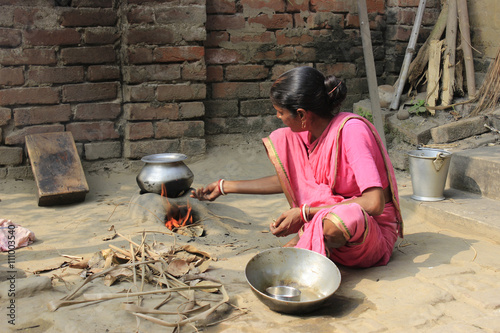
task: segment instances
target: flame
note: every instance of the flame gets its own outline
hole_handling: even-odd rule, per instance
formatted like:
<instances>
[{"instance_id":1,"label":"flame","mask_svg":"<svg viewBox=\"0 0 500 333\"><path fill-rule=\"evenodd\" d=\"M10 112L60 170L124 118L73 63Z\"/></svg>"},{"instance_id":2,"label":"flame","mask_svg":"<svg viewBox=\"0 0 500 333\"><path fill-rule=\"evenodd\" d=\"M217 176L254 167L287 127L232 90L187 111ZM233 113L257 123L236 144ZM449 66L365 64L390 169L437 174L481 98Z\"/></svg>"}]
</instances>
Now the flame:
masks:
<instances>
[{"instance_id":1,"label":"flame","mask_svg":"<svg viewBox=\"0 0 500 333\"><path fill-rule=\"evenodd\" d=\"M179 206L168 201L167 194L166 186L162 183L161 192L161 196L165 198L164 205L165 209L167 213L165 222L165 226L170 230L175 230L173 229L184 227L193 223L192 208L188 200L186 206Z\"/></svg>"}]
</instances>

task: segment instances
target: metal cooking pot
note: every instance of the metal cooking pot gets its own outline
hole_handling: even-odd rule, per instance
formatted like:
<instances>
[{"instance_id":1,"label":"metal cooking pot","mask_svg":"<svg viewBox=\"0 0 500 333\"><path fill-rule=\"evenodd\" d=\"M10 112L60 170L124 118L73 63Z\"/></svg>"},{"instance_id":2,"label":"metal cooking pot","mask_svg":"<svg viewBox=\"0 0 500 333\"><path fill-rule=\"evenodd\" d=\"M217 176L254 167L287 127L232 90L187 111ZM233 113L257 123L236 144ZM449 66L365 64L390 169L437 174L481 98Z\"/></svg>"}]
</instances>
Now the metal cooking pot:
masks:
<instances>
[{"instance_id":1,"label":"metal cooking pot","mask_svg":"<svg viewBox=\"0 0 500 333\"><path fill-rule=\"evenodd\" d=\"M165 188L167 197L174 198L183 195L190 187L194 178L193 172L182 162L188 157L186 155L177 153L163 153L145 156L140 160L146 163L136 178L138 184L142 193L147 192L161 194L162 188L162 184Z\"/></svg>"},{"instance_id":2,"label":"metal cooking pot","mask_svg":"<svg viewBox=\"0 0 500 333\"><path fill-rule=\"evenodd\" d=\"M253 257L247 264L245 271L247 281L257 298L274 311L285 313L304 313L313 311L319 308L339 287L341 280L340 272L336 265L328 258L318 253L308 250L297 248L275 248L263 251ZM285 300L268 292L268 287L287 286L300 290L300 297L296 300Z\"/></svg>"}]
</instances>

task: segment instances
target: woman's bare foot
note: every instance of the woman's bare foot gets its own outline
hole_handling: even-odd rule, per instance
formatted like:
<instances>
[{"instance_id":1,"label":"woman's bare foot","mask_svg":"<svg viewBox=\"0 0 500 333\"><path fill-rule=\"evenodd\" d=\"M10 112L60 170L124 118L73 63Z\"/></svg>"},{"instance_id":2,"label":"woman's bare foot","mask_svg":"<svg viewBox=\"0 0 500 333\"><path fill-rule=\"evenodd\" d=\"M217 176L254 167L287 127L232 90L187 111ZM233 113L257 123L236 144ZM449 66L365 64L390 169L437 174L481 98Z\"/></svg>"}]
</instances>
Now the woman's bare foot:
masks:
<instances>
[{"instance_id":1,"label":"woman's bare foot","mask_svg":"<svg viewBox=\"0 0 500 333\"><path fill-rule=\"evenodd\" d=\"M299 236L297 235L294 237L283 246L284 247L295 247L297 244L299 240Z\"/></svg>"}]
</instances>

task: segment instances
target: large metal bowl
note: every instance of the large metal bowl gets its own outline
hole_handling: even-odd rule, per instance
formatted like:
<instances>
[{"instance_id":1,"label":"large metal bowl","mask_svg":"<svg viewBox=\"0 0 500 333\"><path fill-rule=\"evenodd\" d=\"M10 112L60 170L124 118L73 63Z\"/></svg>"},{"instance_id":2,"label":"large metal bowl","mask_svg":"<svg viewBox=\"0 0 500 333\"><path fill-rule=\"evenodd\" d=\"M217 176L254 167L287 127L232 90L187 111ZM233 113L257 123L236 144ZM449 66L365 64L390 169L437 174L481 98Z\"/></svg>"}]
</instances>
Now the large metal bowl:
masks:
<instances>
[{"instance_id":1,"label":"large metal bowl","mask_svg":"<svg viewBox=\"0 0 500 333\"><path fill-rule=\"evenodd\" d=\"M341 280L340 272L336 265L328 258L318 253L308 250L296 248L276 248L263 251L253 257L246 265L245 273L247 281L255 295L267 306L274 311L284 313L304 313L313 311L319 308L339 287ZM300 300L294 301L281 300L273 297L265 291L268 287L287 286L296 288L300 290Z\"/></svg>"}]
</instances>

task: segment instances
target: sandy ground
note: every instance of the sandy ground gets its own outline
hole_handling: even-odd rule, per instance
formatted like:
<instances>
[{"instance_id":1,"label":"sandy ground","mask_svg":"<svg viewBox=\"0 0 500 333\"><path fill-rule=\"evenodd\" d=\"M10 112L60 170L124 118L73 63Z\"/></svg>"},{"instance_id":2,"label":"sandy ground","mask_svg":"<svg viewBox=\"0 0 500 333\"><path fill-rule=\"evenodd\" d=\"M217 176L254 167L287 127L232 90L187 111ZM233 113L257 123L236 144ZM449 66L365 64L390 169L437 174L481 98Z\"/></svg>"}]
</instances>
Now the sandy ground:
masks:
<instances>
[{"instance_id":1,"label":"sandy ground","mask_svg":"<svg viewBox=\"0 0 500 333\"><path fill-rule=\"evenodd\" d=\"M289 206L283 195L260 196L228 195L210 203L201 203L218 219L207 219L203 223L207 235L193 239L181 235L151 234L146 239L172 245L190 244L217 257L207 272L221 281L229 295L231 305L222 309L218 319L241 315L211 327L198 326L198 330L209 332L397 332L403 331L448 332L500 332L500 256L500 245L487 240L446 230L403 212L406 222L406 235L387 266L360 270L340 267L342 282L336 293L320 310L304 315L287 315L273 312L257 299L247 284L244 273L247 262L260 251L283 245L287 239L276 238L267 231L269 223ZM109 241L102 240L112 225L121 233L140 243L142 230L167 231L162 224L154 220L137 218L126 204L139 190L135 180L136 170L117 172L108 170L86 175L91 189L84 202L67 206L37 207L35 181L0 180L0 218L8 219L35 232L37 241L30 246L16 251L15 266L27 273L60 264L68 259L61 255L68 255L88 258L98 251L108 249L110 244L128 249L129 243L119 237ZM78 269L64 268L40 274L53 278L51 289L16 298L15 325L9 324L7 314L8 299L1 299L0 331L29 332L173 332L174 328L162 327L144 320L138 322L134 316L121 308L121 300L64 307L52 313L47 308L48 302L64 297L82 281ZM222 147L211 150L204 159L187 163L195 175L193 186L199 186L220 178L243 179L270 175L274 172L261 145L239 147ZM131 288L130 283L122 282L107 288L99 279L84 287L81 293L116 292ZM399 187L408 186L409 176L399 174ZM194 328L186 325L179 332L194 332ZM1 253L1 266L6 268L6 254ZM145 297L147 302L158 296Z\"/></svg>"}]
</instances>

